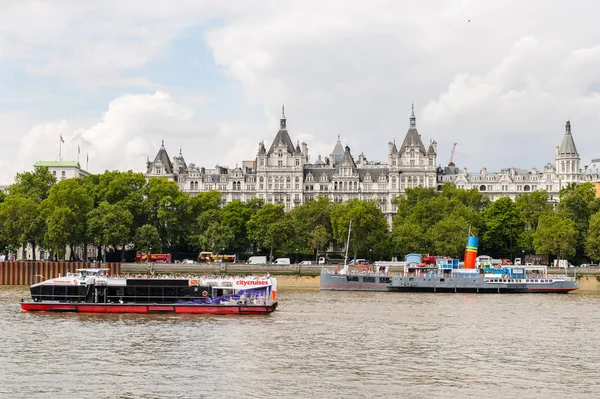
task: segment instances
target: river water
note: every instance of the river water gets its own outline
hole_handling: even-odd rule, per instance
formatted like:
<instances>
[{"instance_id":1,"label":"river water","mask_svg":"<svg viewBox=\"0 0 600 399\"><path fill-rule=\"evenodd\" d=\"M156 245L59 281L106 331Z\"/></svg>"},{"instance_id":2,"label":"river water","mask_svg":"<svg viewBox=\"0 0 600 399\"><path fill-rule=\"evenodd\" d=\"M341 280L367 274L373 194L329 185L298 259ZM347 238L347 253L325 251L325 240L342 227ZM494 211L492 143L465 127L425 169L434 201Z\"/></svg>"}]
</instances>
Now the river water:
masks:
<instances>
[{"instance_id":1,"label":"river water","mask_svg":"<svg viewBox=\"0 0 600 399\"><path fill-rule=\"evenodd\" d=\"M40 313L22 313L17 301L28 296L27 289L19 287L0 287L0 398L226 398L284 397L299 398L462 398L600 398L600 295L580 293L561 295L506 295L321 292L317 290L279 289L279 310L268 316L124 315Z\"/></svg>"}]
</instances>

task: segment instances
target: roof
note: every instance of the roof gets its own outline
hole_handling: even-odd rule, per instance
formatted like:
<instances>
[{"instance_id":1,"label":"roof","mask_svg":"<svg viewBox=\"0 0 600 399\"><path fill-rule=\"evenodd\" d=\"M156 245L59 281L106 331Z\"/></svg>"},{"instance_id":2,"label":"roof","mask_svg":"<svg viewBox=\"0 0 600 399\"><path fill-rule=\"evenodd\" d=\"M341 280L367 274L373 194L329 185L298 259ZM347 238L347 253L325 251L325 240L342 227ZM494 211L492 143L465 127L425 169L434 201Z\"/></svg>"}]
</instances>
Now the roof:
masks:
<instances>
[{"instance_id":1,"label":"roof","mask_svg":"<svg viewBox=\"0 0 600 399\"><path fill-rule=\"evenodd\" d=\"M173 174L173 166L164 146L164 141L163 141L159 150L155 158L153 163L157 163L157 160L161 162L165 169L166 174ZM150 171L150 167L148 171L149 173Z\"/></svg>"},{"instance_id":2,"label":"roof","mask_svg":"<svg viewBox=\"0 0 600 399\"><path fill-rule=\"evenodd\" d=\"M339 135L338 134L338 139L334 147L332 154L332 162L333 166L337 165L340 161L344 155L344 148L341 143Z\"/></svg>"},{"instance_id":3,"label":"roof","mask_svg":"<svg viewBox=\"0 0 600 399\"><path fill-rule=\"evenodd\" d=\"M34 163L34 167L75 167L80 168L80 166L79 162L75 161L37 161Z\"/></svg>"},{"instance_id":4,"label":"roof","mask_svg":"<svg viewBox=\"0 0 600 399\"><path fill-rule=\"evenodd\" d=\"M419 150L422 154L426 155L426 151L423 143L421 137L416 128L416 118L414 112L414 104L411 113L409 128L401 147L400 151L405 152L407 146L413 145L417 145Z\"/></svg>"},{"instance_id":5,"label":"roof","mask_svg":"<svg viewBox=\"0 0 600 399\"><path fill-rule=\"evenodd\" d=\"M268 155L272 154L281 142L285 146L288 153L294 154L294 146L290 137L284 125L278 132L268 152Z\"/></svg>"},{"instance_id":6,"label":"roof","mask_svg":"<svg viewBox=\"0 0 600 399\"><path fill-rule=\"evenodd\" d=\"M571 121L567 120L565 128L565 134L563 140L559 149L559 154L564 155L578 155L573 138L571 134L571 129L570 122Z\"/></svg>"},{"instance_id":7,"label":"roof","mask_svg":"<svg viewBox=\"0 0 600 399\"><path fill-rule=\"evenodd\" d=\"M275 150L275 148L282 144L286 147L287 153L294 154L295 149L292 141L287 131L286 123L286 119L283 106L282 107L282 115L280 121L280 128L268 152L268 155L272 154Z\"/></svg>"}]
</instances>

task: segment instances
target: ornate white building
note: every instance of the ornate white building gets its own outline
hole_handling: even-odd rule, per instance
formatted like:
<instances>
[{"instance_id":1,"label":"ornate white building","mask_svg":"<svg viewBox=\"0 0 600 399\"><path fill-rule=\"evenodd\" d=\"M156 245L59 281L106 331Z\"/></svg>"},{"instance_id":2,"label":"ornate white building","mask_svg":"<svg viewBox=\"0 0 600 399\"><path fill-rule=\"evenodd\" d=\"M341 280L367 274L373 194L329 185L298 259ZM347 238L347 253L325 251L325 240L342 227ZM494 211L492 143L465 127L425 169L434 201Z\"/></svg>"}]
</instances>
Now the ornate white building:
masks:
<instances>
[{"instance_id":1,"label":"ornate white building","mask_svg":"<svg viewBox=\"0 0 600 399\"><path fill-rule=\"evenodd\" d=\"M247 201L252 198L262 198L266 203L283 204L289 210L320 195L328 196L333 202L340 203L355 198L366 200L376 200L390 224L396 210L392 200L409 188L420 186L441 188L442 183L453 182L458 188L468 189L475 188L493 200L507 196L513 199L521 194L537 190L546 190L552 203L558 202L558 192L566 183L593 180L593 176L580 170L580 158L575 146L568 120L561 146L556 148L555 163L545 165L543 170L510 168L491 173L484 167L477 173L469 173L466 168L460 170L451 163L447 168L436 167L437 142L431 141L426 149L416 127L414 106L410 116L408 130L400 147L393 141L388 143L388 162L369 162L362 152L356 161L348 146L344 147L339 138L331 154L323 160L320 155L314 163L310 163L307 144L297 142L295 146L287 130L287 122L283 108L279 130L267 151L264 142L259 143L255 159L234 168L219 166L209 169L191 164L187 165L181 153L171 161L163 143L153 162L147 161L147 177L164 176L177 181L182 190L191 194L213 190L221 191L224 204L236 200Z\"/></svg>"},{"instance_id":2,"label":"ornate white building","mask_svg":"<svg viewBox=\"0 0 600 399\"><path fill-rule=\"evenodd\" d=\"M436 142L432 140L426 149L416 127L416 120L413 107L408 130L400 148L393 141L388 144L388 163L369 162L362 152L356 162L348 146L344 147L339 138L331 154L323 160L320 155L314 163L309 163L308 148L306 143L294 145L287 129L287 121L283 108L279 130L267 151L264 142L259 143L256 158L252 161L243 161L241 167L230 168L221 166L209 169L191 164L187 165L181 153L171 161L163 143L153 162L147 161L146 177L164 176L176 180L182 190L191 194L213 190L221 191L224 204L234 200L246 201L252 198L259 198L268 203L284 204L287 211L319 195L324 195L339 203L355 198L366 200L376 200L390 223L395 210L391 200L409 188L419 186L436 187Z\"/></svg>"},{"instance_id":3,"label":"ornate white building","mask_svg":"<svg viewBox=\"0 0 600 399\"><path fill-rule=\"evenodd\" d=\"M586 171L582 172L580 168L580 157L577 151L571 132L571 122L567 120L561 145L556 147L554 164L547 163L541 171L534 167L530 170L515 168L507 168L500 171L491 173L484 167L477 173L469 173L465 167L462 171L453 165L438 169L438 183L453 182L458 188L469 189L474 188L484 193L493 201L502 197L509 197L514 200L518 195L537 190L544 190L549 193L549 203L558 203L560 189L572 182L578 183L593 180L594 176Z\"/></svg>"}]
</instances>

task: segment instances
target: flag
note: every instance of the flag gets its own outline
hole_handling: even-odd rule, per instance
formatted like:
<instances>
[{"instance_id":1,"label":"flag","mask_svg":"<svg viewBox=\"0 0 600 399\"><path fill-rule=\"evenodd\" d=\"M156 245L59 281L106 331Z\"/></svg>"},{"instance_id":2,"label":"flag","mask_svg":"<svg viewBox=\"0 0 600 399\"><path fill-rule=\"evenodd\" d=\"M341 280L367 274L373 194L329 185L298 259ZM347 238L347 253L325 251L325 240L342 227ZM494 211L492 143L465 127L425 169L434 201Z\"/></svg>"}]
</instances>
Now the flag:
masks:
<instances>
[{"instance_id":1,"label":"flag","mask_svg":"<svg viewBox=\"0 0 600 399\"><path fill-rule=\"evenodd\" d=\"M61 133L60 138L61 143L64 143L64 138L63 140L62 135Z\"/></svg>"},{"instance_id":2,"label":"flag","mask_svg":"<svg viewBox=\"0 0 600 399\"><path fill-rule=\"evenodd\" d=\"M80 154L80 146L78 143L78 154Z\"/></svg>"}]
</instances>

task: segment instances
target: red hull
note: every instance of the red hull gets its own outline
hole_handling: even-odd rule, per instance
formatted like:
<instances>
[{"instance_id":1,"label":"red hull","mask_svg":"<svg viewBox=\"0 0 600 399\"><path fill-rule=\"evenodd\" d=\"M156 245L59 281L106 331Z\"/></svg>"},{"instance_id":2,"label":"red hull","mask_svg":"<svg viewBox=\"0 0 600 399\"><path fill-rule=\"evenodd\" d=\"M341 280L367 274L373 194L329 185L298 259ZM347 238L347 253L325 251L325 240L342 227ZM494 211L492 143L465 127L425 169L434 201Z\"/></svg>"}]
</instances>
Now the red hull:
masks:
<instances>
[{"instance_id":1,"label":"red hull","mask_svg":"<svg viewBox=\"0 0 600 399\"><path fill-rule=\"evenodd\" d=\"M268 314L274 311L277 306L277 302L270 305L199 305L173 304L169 305L145 304L92 304L82 303L80 304L68 303L22 302L21 306L23 310L28 311L76 312L89 313L133 313L156 314L156 313L203 314L223 315L228 314Z\"/></svg>"}]
</instances>

